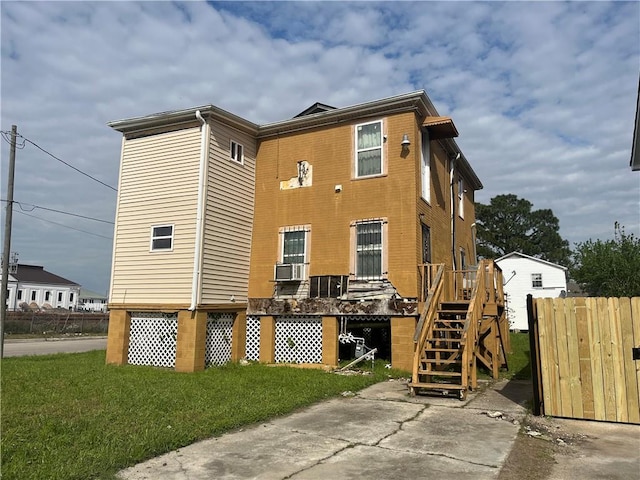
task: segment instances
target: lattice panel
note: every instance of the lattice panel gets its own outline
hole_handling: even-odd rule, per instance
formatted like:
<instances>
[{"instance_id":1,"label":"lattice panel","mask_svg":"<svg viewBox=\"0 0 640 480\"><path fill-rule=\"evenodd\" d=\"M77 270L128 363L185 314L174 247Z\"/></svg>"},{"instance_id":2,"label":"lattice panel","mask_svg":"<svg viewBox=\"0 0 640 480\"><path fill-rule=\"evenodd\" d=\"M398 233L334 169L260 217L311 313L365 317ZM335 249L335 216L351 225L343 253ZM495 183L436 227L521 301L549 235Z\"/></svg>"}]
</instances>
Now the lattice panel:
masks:
<instances>
[{"instance_id":1,"label":"lattice panel","mask_svg":"<svg viewBox=\"0 0 640 480\"><path fill-rule=\"evenodd\" d=\"M381 315L376 316L356 315L352 315L350 316L345 316L341 318L346 319L347 323L359 323L382 322L390 322L390 316L379 316Z\"/></svg>"},{"instance_id":2,"label":"lattice panel","mask_svg":"<svg viewBox=\"0 0 640 480\"><path fill-rule=\"evenodd\" d=\"M275 359L276 363L282 362L287 363L322 363L322 318L291 316L282 316L276 318L275 327Z\"/></svg>"},{"instance_id":3,"label":"lattice panel","mask_svg":"<svg viewBox=\"0 0 640 480\"><path fill-rule=\"evenodd\" d=\"M175 367L177 331L178 327L177 314L170 314L137 312L131 314L131 321L127 362L134 365L146 365L166 367Z\"/></svg>"},{"instance_id":4,"label":"lattice panel","mask_svg":"<svg viewBox=\"0 0 640 480\"><path fill-rule=\"evenodd\" d=\"M207 317L207 330L205 350L205 365L213 365L211 364L221 365L231 360L232 340L233 325L235 315L231 313L214 314L209 313Z\"/></svg>"},{"instance_id":5,"label":"lattice panel","mask_svg":"<svg viewBox=\"0 0 640 480\"><path fill-rule=\"evenodd\" d=\"M259 361L260 347L260 317L252 316L247 316L246 337L246 349L245 356L246 360Z\"/></svg>"}]
</instances>

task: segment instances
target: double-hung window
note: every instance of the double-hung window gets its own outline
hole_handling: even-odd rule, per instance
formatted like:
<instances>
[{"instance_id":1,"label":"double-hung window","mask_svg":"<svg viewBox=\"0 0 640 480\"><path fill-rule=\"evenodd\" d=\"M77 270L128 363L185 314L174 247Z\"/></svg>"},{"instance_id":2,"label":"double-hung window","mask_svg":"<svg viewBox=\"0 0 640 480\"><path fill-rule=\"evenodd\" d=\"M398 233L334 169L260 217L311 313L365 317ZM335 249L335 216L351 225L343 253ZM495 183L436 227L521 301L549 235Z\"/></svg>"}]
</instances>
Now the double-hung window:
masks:
<instances>
[{"instance_id":1,"label":"double-hung window","mask_svg":"<svg viewBox=\"0 0 640 480\"><path fill-rule=\"evenodd\" d=\"M174 225L158 225L151 227L151 251L171 251L173 248L173 243Z\"/></svg>"},{"instance_id":2,"label":"double-hung window","mask_svg":"<svg viewBox=\"0 0 640 480\"><path fill-rule=\"evenodd\" d=\"M282 263L287 264L301 264L305 263L306 232L303 230L292 230L290 231L284 231L283 236Z\"/></svg>"},{"instance_id":3,"label":"double-hung window","mask_svg":"<svg viewBox=\"0 0 640 480\"><path fill-rule=\"evenodd\" d=\"M421 155L421 195L424 200L429 203L430 201L430 153L429 134L427 131L423 131L421 137L422 142Z\"/></svg>"},{"instance_id":4,"label":"double-hung window","mask_svg":"<svg viewBox=\"0 0 640 480\"><path fill-rule=\"evenodd\" d=\"M383 264L383 230L384 222L381 220L373 220L371 221L363 221L355 223L355 275L357 279L366 280L374 280L383 278L384 271Z\"/></svg>"},{"instance_id":5,"label":"double-hung window","mask_svg":"<svg viewBox=\"0 0 640 480\"><path fill-rule=\"evenodd\" d=\"M532 284L532 288L543 288L543 284L542 275L541 273L532 273L531 276Z\"/></svg>"},{"instance_id":6,"label":"double-hung window","mask_svg":"<svg viewBox=\"0 0 640 480\"><path fill-rule=\"evenodd\" d=\"M230 155L232 160L238 163L243 164L244 160L243 151L243 145L240 144L232 140L230 143Z\"/></svg>"},{"instance_id":7,"label":"double-hung window","mask_svg":"<svg viewBox=\"0 0 640 480\"><path fill-rule=\"evenodd\" d=\"M356 150L355 169L356 177L363 177L383 174L383 147L382 120L373 122L357 125L355 129L355 140Z\"/></svg>"},{"instance_id":8,"label":"double-hung window","mask_svg":"<svg viewBox=\"0 0 640 480\"><path fill-rule=\"evenodd\" d=\"M464 182L462 177L459 177L458 182L458 213L461 218L464 218L464 186Z\"/></svg>"},{"instance_id":9,"label":"double-hung window","mask_svg":"<svg viewBox=\"0 0 640 480\"><path fill-rule=\"evenodd\" d=\"M280 251L279 262L280 266L276 265L276 279L280 278L299 281L307 279L307 269L309 249L309 240L310 226L291 226L280 228Z\"/></svg>"}]
</instances>

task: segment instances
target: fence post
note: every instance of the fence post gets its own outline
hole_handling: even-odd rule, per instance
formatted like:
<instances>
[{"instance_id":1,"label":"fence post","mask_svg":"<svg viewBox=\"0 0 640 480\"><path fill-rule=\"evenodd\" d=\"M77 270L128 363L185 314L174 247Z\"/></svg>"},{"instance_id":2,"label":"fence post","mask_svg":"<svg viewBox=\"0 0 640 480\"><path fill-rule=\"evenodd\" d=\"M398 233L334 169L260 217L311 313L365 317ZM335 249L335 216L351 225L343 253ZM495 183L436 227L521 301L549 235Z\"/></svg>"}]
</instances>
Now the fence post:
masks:
<instances>
[{"instance_id":1,"label":"fence post","mask_svg":"<svg viewBox=\"0 0 640 480\"><path fill-rule=\"evenodd\" d=\"M544 398L542 390L542 384L540 376L540 354L538 328L538 320L533 301L532 294L527 294L527 309L529 333L530 355L530 365L533 388L533 414L537 416L544 415Z\"/></svg>"}]
</instances>

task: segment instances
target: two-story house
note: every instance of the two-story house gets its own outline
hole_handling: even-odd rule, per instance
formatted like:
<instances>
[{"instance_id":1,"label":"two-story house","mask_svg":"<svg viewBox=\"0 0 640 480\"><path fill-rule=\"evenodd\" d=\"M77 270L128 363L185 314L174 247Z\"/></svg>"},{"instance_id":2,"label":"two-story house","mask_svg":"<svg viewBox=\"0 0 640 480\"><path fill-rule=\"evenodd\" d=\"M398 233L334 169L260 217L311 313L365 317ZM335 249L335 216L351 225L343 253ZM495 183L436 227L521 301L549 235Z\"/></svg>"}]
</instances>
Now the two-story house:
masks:
<instances>
[{"instance_id":1,"label":"two-story house","mask_svg":"<svg viewBox=\"0 0 640 480\"><path fill-rule=\"evenodd\" d=\"M453 138L458 134L451 118L440 116L423 90L340 109L317 103L290 120L259 126L211 105L114 122L110 126L123 133L123 140L110 297L110 323L107 362L167 365L186 371L204 368L205 364L241 358L266 362L336 365L339 359L352 356L362 340L398 368L410 370L414 351L413 337L430 273L428 265L438 263L461 270L475 263L474 191L483 187Z\"/></svg>"}]
</instances>

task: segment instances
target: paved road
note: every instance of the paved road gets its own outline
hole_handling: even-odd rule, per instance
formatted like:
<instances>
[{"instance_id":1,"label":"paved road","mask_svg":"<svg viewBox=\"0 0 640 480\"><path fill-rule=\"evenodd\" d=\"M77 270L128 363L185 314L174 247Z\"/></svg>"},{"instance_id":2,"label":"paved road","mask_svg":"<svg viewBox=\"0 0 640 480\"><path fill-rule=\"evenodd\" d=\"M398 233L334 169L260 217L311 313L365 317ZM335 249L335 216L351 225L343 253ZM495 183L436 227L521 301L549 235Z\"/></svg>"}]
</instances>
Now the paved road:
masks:
<instances>
[{"instance_id":1,"label":"paved road","mask_svg":"<svg viewBox=\"0 0 640 480\"><path fill-rule=\"evenodd\" d=\"M4 349L4 356L8 357L32 355L41 355L59 353L71 353L84 352L94 350L102 350L106 349L107 337L84 337L84 338L36 340L5 340Z\"/></svg>"}]
</instances>

